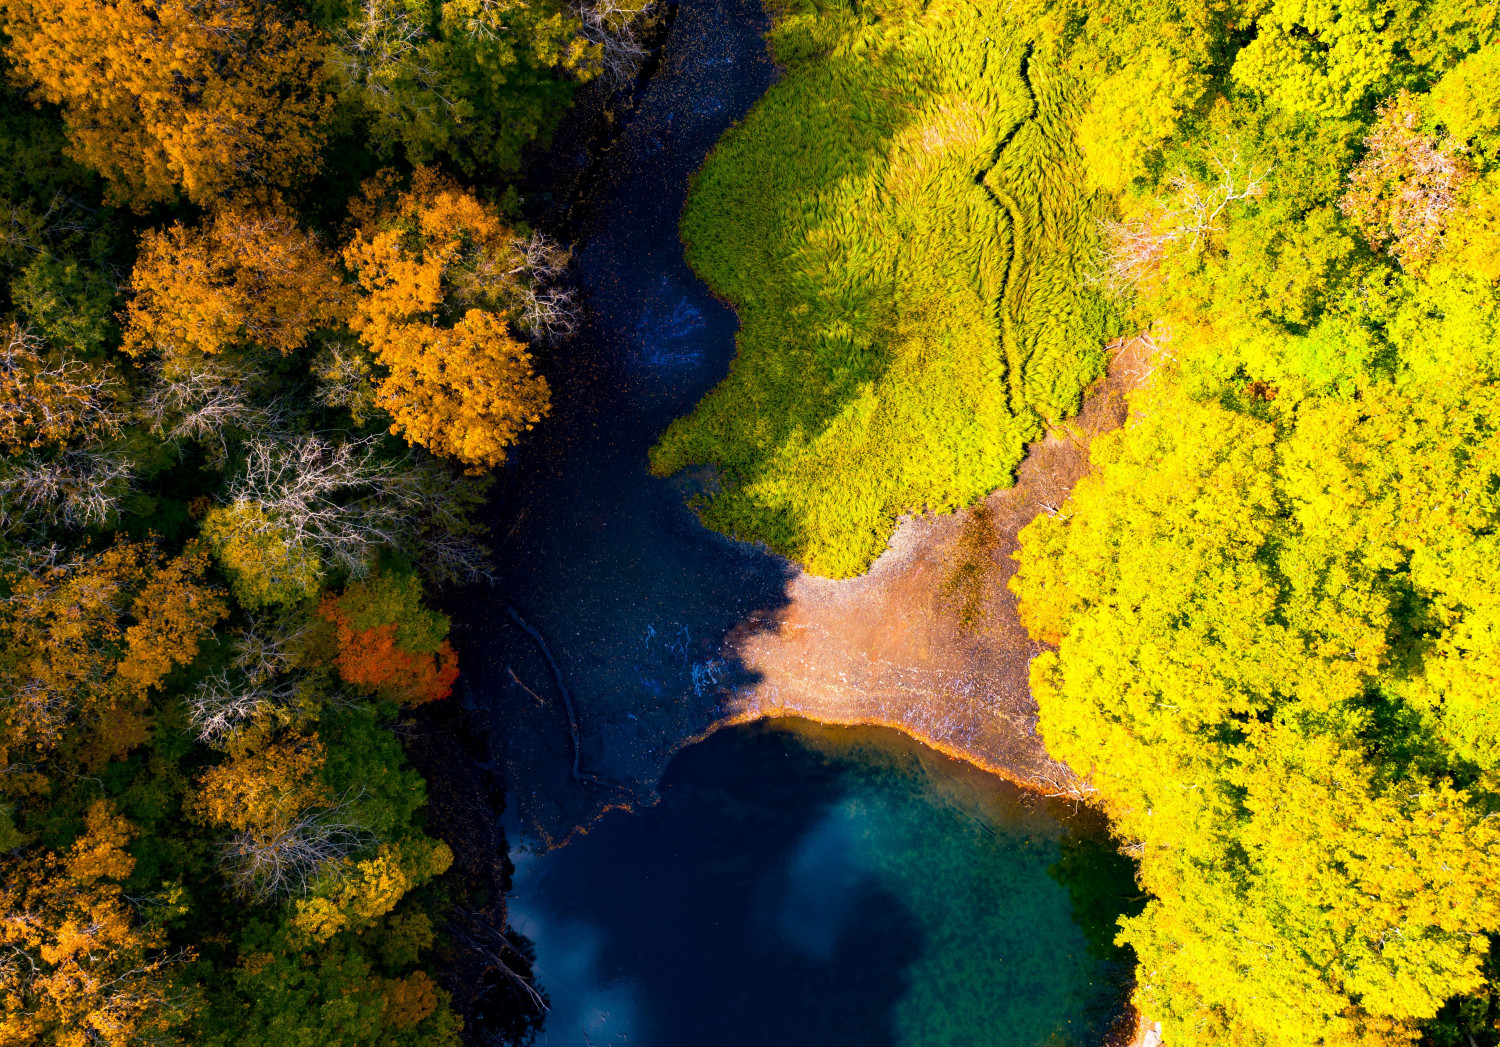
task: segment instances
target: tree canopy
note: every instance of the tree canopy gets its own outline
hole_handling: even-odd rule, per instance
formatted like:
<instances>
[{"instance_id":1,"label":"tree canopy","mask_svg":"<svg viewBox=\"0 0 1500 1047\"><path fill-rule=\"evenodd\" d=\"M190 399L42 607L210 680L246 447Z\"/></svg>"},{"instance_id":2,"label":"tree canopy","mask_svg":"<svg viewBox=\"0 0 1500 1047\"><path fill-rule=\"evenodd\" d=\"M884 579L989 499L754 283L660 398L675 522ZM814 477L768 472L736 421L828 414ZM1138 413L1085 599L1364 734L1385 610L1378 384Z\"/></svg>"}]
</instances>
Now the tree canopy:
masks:
<instances>
[{"instance_id":1,"label":"tree canopy","mask_svg":"<svg viewBox=\"0 0 1500 1047\"><path fill-rule=\"evenodd\" d=\"M1153 370L1123 429L1092 444L1092 469L1067 502L1024 529L1013 588L1031 635L1048 646L1031 665L1048 750L1087 777L1139 859L1146 910L1122 921L1121 938L1139 957L1137 1003L1174 1044L1495 1043L1493 934L1500 932L1497 747L1500 588L1494 573L1500 373L1494 347L1500 308L1500 237L1493 236L1494 145L1477 84L1488 81L1499 23L1486 7L1438 3L1305 9L1274 5L1215 22L1206 9L1161 12L1162 25L1113 8L1086 18L1111 69L1079 125L1098 185L1114 195L1098 276L1149 346ZM1147 29L1196 76L1191 93L1122 96L1108 87L1134 67L1130 41ZM1115 111L1127 112L1125 141L1103 142Z\"/></svg>"},{"instance_id":2,"label":"tree canopy","mask_svg":"<svg viewBox=\"0 0 1500 1047\"><path fill-rule=\"evenodd\" d=\"M486 483L463 472L493 466L547 410L547 383L534 372L529 345L566 335L574 322L564 248L499 215L523 145L550 132L580 82L604 72L606 52L639 31L642 8L553 3L304 5L242 0L0 1L6 81L0 112L0 773L0 1043L57 1045L455 1045L462 1026L433 964L452 919L481 924L497 914L504 876L447 876L455 853L425 826L426 791L394 730L413 706L448 701L461 669L445 617L430 606L441 587L485 578L492 564L474 516ZM412 162L446 161L483 190ZM367 197L356 190L372 171L384 171Z\"/></svg>"}]
</instances>

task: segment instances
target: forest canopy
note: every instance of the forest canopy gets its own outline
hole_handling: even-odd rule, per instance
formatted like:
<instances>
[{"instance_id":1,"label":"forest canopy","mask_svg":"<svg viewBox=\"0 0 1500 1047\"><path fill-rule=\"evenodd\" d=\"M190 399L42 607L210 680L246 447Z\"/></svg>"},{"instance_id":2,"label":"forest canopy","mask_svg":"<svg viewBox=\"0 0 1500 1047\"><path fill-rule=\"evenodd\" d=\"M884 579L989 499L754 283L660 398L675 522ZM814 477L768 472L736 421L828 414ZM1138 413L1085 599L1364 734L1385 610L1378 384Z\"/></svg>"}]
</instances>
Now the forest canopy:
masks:
<instances>
[{"instance_id":1,"label":"forest canopy","mask_svg":"<svg viewBox=\"0 0 1500 1047\"><path fill-rule=\"evenodd\" d=\"M1013 590L1040 652L1031 665L1042 735L1109 810L1149 900L1119 931L1139 962L1135 1001L1173 1045L1494 1045L1499 1041L1500 703L1500 6L1482 0L1266 2L796 0L776 5L771 44L786 74L701 171L681 226L691 262L739 311L743 330L731 374L652 451L657 473L713 465L701 519L835 577L865 570L904 511L956 509L1007 483L1027 444L1075 410L1119 335L1143 341L1153 368L1123 429L1094 443L1091 476L1023 532ZM455 917L491 904L448 874L455 854L425 823L426 785L408 762L395 728L451 699L461 671L438 594L490 569L477 514L488 476L550 409L543 347L577 327L566 249L525 224L507 187L529 143L544 143L583 82L629 83L655 7L627 0L0 0L5 96L0 116L0 856L0 1042L56 1044L455 1044L461 1024L430 971Z\"/></svg>"},{"instance_id":2,"label":"forest canopy","mask_svg":"<svg viewBox=\"0 0 1500 1047\"><path fill-rule=\"evenodd\" d=\"M530 349L569 334L576 320L564 249L523 224L505 184L527 143L546 139L582 82L631 75L647 6L556 2L287 4L250 0L5 0L0 6L5 82L0 121L0 843L0 1042L70 1046L140 1043L455 1045L462 1025L431 971L452 927L494 918L493 885L446 877L454 852L425 825L426 788L395 733L418 706L449 702L460 671L447 620L431 603L444 586L486 578L492 564L476 517L492 469L550 406Z\"/></svg>"},{"instance_id":3,"label":"forest canopy","mask_svg":"<svg viewBox=\"0 0 1500 1047\"><path fill-rule=\"evenodd\" d=\"M1128 425L1092 445L1092 474L1023 532L1013 587L1027 628L1048 647L1031 665L1048 750L1087 777L1138 860L1149 905L1121 928L1139 960L1137 1004L1173 1044L1493 1044L1497 1037L1496 962L1500 727L1500 582L1495 574L1500 404L1500 226L1496 225L1500 14L1492 5L1441 2L1411 5L1090 7L1077 24L1103 77L1077 128L1090 176L1111 201L1101 232L1098 278L1149 350L1153 374L1132 399ZM1175 74L1141 81L1141 65Z\"/></svg>"}]
</instances>

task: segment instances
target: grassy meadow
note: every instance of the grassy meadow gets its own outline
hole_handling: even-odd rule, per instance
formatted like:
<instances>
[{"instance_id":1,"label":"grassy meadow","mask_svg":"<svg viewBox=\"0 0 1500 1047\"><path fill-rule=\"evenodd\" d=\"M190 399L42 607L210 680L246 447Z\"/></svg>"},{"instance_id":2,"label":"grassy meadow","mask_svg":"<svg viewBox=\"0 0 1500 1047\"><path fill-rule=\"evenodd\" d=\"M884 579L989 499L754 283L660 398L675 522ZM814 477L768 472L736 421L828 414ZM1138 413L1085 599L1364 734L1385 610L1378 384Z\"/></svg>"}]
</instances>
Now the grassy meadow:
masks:
<instances>
[{"instance_id":1,"label":"grassy meadow","mask_svg":"<svg viewBox=\"0 0 1500 1047\"><path fill-rule=\"evenodd\" d=\"M699 174L680 226L691 265L740 312L738 352L729 374L688 416L675 421L652 451L652 469L663 476L699 463L716 467L721 487L697 505L705 524L743 539L761 541L821 576L858 575L883 550L899 513L914 510L952 511L1010 483L1026 443L1042 434L1046 421L1076 410L1084 387L1100 373L1113 314L1085 280L1096 220L1069 125L1079 98L1056 27L995 0L886 1L857 8L804 6L781 12L769 41L786 74L743 123L726 135Z\"/></svg>"}]
</instances>

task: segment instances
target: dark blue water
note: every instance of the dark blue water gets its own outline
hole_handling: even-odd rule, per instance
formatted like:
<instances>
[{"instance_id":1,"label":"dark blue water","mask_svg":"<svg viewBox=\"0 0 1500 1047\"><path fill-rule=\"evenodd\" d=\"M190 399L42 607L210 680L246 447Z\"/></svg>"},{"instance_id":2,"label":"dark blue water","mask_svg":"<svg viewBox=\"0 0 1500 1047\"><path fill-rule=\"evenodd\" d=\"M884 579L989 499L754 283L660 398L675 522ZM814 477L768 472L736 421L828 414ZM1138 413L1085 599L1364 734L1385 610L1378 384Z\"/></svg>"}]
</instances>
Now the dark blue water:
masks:
<instances>
[{"instance_id":1,"label":"dark blue water","mask_svg":"<svg viewBox=\"0 0 1500 1047\"><path fill-rule=\"evenodd\" d=\"M610 812L587 834L548 854L518 854L510 921L537 946L536 976L552 1003L538 1043L630 1047L1032 1047L1100 1044L1118 1010L1123 969L1091 945L1074 917L1074 898L1098 896L1099 881L1071 882L1062 855L1109 848L1096 819L939 756L889 730L820 728L799 721L724 730L679 755L670 765L659 806L637 813ZM1130 890L1117 876L1105 889Z\"/></svg>"},{"instance_id":2,"label":"dark blue water","mask_svg":"<svg viewBox=\"0 0 1500 1047\"><path fill-rule=\"evenodd\" d=\"M687 0L678 8L660 67L601 162L603 175L583 206L574 266L589 313L581 335L538 360L553 389L554 408L509 469L496 513L497 601L464 611L466 673L478 702L495 711L502 759L529 830L555 840L589 819L611 792L582 793L568 775L570 744L551 670L499 601L500 595L545 637L573 693L582 727L584 765L600 776L646 793L682 739L702 732L720 717L719 697L740 680L718 651L724 635L756 609L777 606L792 568L785 561L706 531L685 504L682 482L649 475L647 451L674 417L685 413L728 371L738 319L685 264L677 225L693 174L724 131L759 99L777 75L761 37L767 25L759 0ZM540 705L512 680L512 672L546 702Z\"/></svg>"}]
</instances>

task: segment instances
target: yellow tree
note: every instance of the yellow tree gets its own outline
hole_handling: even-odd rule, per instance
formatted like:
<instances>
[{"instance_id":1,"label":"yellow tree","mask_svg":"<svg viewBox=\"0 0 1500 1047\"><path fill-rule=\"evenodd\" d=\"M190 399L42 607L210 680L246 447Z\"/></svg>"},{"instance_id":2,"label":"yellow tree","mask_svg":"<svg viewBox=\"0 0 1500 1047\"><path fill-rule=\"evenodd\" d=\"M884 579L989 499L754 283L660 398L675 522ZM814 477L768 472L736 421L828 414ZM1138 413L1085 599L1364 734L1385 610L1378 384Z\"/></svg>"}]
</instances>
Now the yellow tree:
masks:
<instances>
[{"instance_id":1,"label":"yellow tree","mask_svg":"<svg viewBox=\"0 0 1500 1047\"><path fill-rule=\"evenodd\" d=\"M201 822L233 830L223 852L223 862L234 886L243 894L265 898L307 893L331 864L335 866L371 843L371 834L361 825L346 818L346 803L335 797L320 775L328 754L316 735L287 734L266 744L266 733L275 726L264 721L229 738L230 758L202 774L192 810Z\"/></svg>"},{"instance_id":2,"label":"yellow tree","mask_svg":"<svg viewBox=\"0 0 1500 1047\"><path fill-rule=\"evenodd\" d=\"M1020 533L1021 567L1011 583L1032 636L1058 646L1033 660L1032 682L1049 751L1093 779L1123 835L1142 842L1141 883L1154 899L1121 935L1139 954L1139 1002L1180 1045L1340 1045L1409 1043L1450 997L1482 987L1488 939L1500 926L1500 831L1492 812L1500 760L1500 592L1494 574L1500 482L1500 385L1452 382L1445 387L1368 384L1357 397L1277 397L1272 421L1197 395L1171 371L1134 402L1135 421L1090 448L1094 474L1080 481L1061 513L1040 517Z\"/></svg>"},{"instance_id":3,"label":"yellow tree","mask_svg":"<svg viewBox=\"0 0 1500 1047\"><path fill-rule=\"evenodd\" d=\"M119 754L145 739L143 709L148 690L161 684L168 671L195 658L199 640L227 611L218 591L198 581L208 561L194 545L165 565L151 547L122 541L99 553L62 563L46 563L11 571L5 578L10 597L0 605L0 681L11 696L0 725L0 764L47 754L65 740L84 749L90 762ZM68 733L79 723L84 731Z\"/></svg>"},{"instance_id":4,"label":"yellow tree","mask_svg":"<svg viewBox=\"0 0 1500 1047\"><path fill-rule=\"evenodd\" d=\"M539 291L540 275L560 268L559 253L538 239L522 240L502 223L493 209L428 169L419 169L409 192L395 193L389 179L372 181L356 214L362 226L343 254L347 265L356 272L363 293L355 303L352 324L389 374L378 382L378 402L393 416L392 432L404 434L408 441L461 460L475 472L503 463L506 448L549 410L547 381L533 372L530 354L511 334L511 325L545 326L546 299Z\"/></svg>"},{"instance_id":5,"label":"yellow tree","mask_svg":"<svg viewBox=\"0 0 1500 1047\"><path fill-rule=\"evenodd\" d=\"M229 760L206 771L201 777L194 809L204 822L254 834L268 840L285 831L307 808L332 806L332 796L317 775L326 761L326 752L316 734L305 737L290 736L258 750L249 745L238 745Z\"/></svg>"},{"instance_id":6,"label":"yellow tree","mask_svg":"<svg viewBox=\"0 0 1500 1047\"><path fill-rule=\"evenodd\" d=\"M240 343L251 342L286 353L298 347L314 328L341 320L346 314L346 290L331 258L311 234L298 229L292 217L280 208L249 210L230 208L219 211L200 228L188 229L179 223L164 231L150 230L142 236L131 282L135 295L128 308L124 349L136 356L154 350L171 356L191 351L213 354Z\"/></svg>"},{"instance_id":7,"label":"yellow tree","mask_svg":"<svg viewBox=\"0 0 1500 1047\"><path fill-rule=\"evenodd\" d=\"M124 849L134 830L103 801L96 801L87 812L85 832L65 855L50 854L7 861L0 869L0 939L9 961L0 966L0 1043L83 1047L96 1044L115 1047L157 1039L184 1020L184 993L172 984L170 968L187 957L164 954L164 937L158 928L138 923L118 884L132 873L135 861Z\"/></svg>"},{"instance_id":8,"label":"yellow tree","mask_svg":"<svg viewBox=\"0 0 1500 1047\"><path fill-rule=\"evenodd\" d=\"M63 106L73 157L104 174L113 201L140 207L173 198L179 185L193 202L210 203L235 190L286 186L317 166L318 124L329 103L318 91L322 47L312 29L262 0L4 0L3 13L16 79L40 98Z\"/></svg>"}]
</instances>

